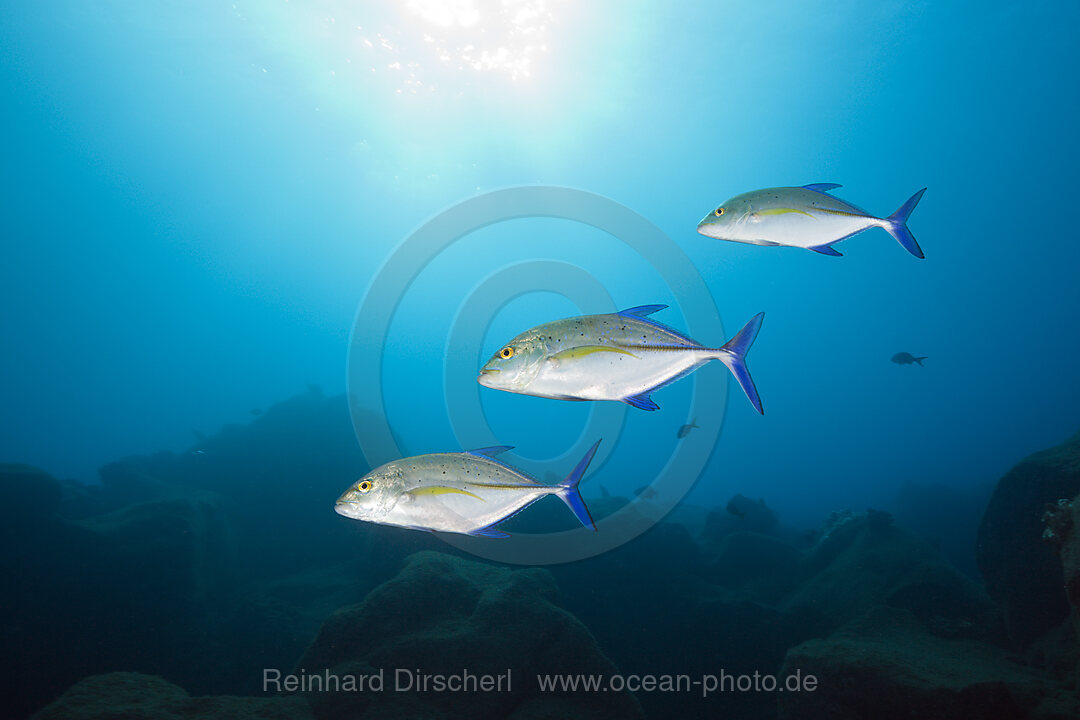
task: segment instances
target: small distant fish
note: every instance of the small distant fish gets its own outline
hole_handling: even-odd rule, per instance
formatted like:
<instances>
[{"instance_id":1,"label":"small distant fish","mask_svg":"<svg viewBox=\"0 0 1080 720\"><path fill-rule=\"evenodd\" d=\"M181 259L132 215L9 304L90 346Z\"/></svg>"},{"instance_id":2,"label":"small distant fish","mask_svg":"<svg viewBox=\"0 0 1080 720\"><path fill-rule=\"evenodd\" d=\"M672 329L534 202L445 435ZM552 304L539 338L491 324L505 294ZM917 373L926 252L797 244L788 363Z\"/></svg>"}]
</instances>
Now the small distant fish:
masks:
<instances>
[{"instance_id":1,"label":"small distant fish","mask_svg":"<svg viewBox=\"0 0 1080 720\"><path fill-rule=\"evenodd\" d=\"M690 433L692 429L700 427L696 423L696 418L689 424L685 424L681 426L677 432L677 437L680 439L684 438Z\"/></svg>"},{"instance_id":2,"label":"small distant fish","mask_svg":"<svg viewBox=\"0 0 1080 720\"><path fill-rule=\"evenodd\" d=\"M257 417L262 415L263 414L263 410L258 408L254 408L249 411L251 415Z\"/></svg>"},{"instance_id":3,"label":"small distant fish","mask_svg":"<svg viewBox=\"0 0 1080 720\"><path fill-rule=\"evenodd\" d=\"M201 455L205 454L205 450L201 449L196 449L198 450L194 450L189 454L196 455Z\"/></svg>"},{"instance_id":4,"label":"small distant fish","mask_svg":"<svg viewBox=\"0 0 1080 720\"><path fill-rule=\"evenodd\" d=\"M651 393L680 379L711 360L718 359L728 367L757 411L763 413L760 399L745 363L745 357L758 333L764 313L754 316L735 337L720 348L708 348L647 316L664 309L667 305L645 305L614 313L574 317L541 325L520 334L499 350L481 369L478 382L486 387L540 397L567 400L610 400L621 401L639 409L654 411L660 407L649 397Z\"/></svg>"},{"instance_id":5,"label":"small distant fish","mask_svg":"<svg viewBox=\"0 0 1080 720\"><path fill-rule=\"evenodd\" d=\"M696 228L700 234L717 239L767 246L782 246L806 248L826 255L841 256L832 245L874 227L882 227L911 254L922 259L924 254L905 223L927 188L918 191L894 213L886 218L879 218L830 194L831 190L842 186L830 183L817 183L800 187L783 187L758 190L733 197L704 217Z\"/></svg>"},{"instance_id":6,"label":"small distant fish","mask_svg":"<svg viewBox=\"0 0 1080 720\"><path fill-rule=\"evenodd\" d=\"M597 440L565 480L555 485L544 485L522 472L496 459L497 455L512 448L508 446L498 446L457 453L427 454L390 462L374 470L349 487L336 502L335 512L353 519L420 530L449 532L488 537L507 537L506 533L493 527L547 495L555 495L562 499L585 527L597 529L578 491L578 485L599 445Z\"/></svg>"},{"instance_id":7,"label":"small distant fish","mask_svg":"<svg viewBox=\"0 0 1080 720\"><path fill-rule=\"evenodd\" d=\"M922 361L929 358L928 356L916 357L906 352L901 352L894 355L890 360L898 365L917 364L923 366Z\"/></svg>"},{"instance_id":8,"label":"small distant fish","mask_svg":"<svg viewBox=\"0 0 1080 720\"><path fill-rule=\"evenodd\" d=\"M735 504L734 500L729 500L726 507L727 512L732 515L740 519L744 519L746 514L744 510L740 508Z\"/></svg>"},{"instance_id":9,"label":"small distant fish","mask_svg":"<svg viewBox=\"0 0 1080 720\"><path fill-rule=\"evenodd\" d=\"M608 498L611 496L610 493L606 487L600 484L599 488L601 492L601 496L604 498Z\"/></svg>"},{"instance_id":10,"label":"small distant fish","mask_svg":"<svg viewBox=\"0 0 1080 720\"><path fill-rule=\"evenodd\" d=\"M634 490L634 495L646 499L655 499L658 495L656 490L649 486L643 486Z\"/></svg>"}]
</instances>

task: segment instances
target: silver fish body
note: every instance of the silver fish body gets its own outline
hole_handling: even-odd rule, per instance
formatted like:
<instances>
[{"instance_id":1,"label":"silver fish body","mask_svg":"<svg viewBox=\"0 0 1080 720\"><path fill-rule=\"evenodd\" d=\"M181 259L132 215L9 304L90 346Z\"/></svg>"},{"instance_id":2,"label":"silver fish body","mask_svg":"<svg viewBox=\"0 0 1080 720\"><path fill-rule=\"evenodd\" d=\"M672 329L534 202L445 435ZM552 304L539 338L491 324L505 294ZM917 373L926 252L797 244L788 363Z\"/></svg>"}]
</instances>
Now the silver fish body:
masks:
<instances>
[{"instance_id":1,"label":"silver fish body","mask_svg":"<svg viewBox=\"0 0 1080 720\"><path fill-rule=\"evenodd\" d=\"M358 520L415 529L504 538L505 533L492 527L547 495L557 495L567 504L584 525L596 529L576 487L599 445L599 440L582 459L564 482L554 485L545 485L493 457L511 448L500 446L459 453L437 453L404 458L380 466L349 487L336 502L335 509L341 515Z\"/></svg>"},{"instance_id":2,"label":"silver fish body","mask_svg":"<svg viewBox=\"0 0 1080 720\"><path fill-rule=\"evenodd\" d=\"M925 192L925 188L914 194L899 210L885 218L875 216L831 194L840 185L821 183L798 187L783 187L758 190L733 197L712 211L699 222L697 229L700 234L717 239L767 246L782 246L806 248L827 255L840 256L839 252L833 247L836 243L875 227L883 228L914 256L922 258L924 254L906 224L909 216Z\"/></svg>"},{"instance_id":3,"label":"silver fish body","mask_svg":"<svg viewBox=\"0 0 1080 720\"><path fill-rule=\"evenodd\" d=\"M719 359L730 369L757 410L762 411L759 397L745 365L745 355L757 335L763 316L759 313L728 343L718 348L706 347L647 316L666 307L662 305L648 305L613 313L570 318L540 325L517 336L495 354L481 370L477 381L486 387L546 398L569 400L616 400L647 410L659 409L649 394L691 373L706 362Z\"/></svg>"}]
</instances>

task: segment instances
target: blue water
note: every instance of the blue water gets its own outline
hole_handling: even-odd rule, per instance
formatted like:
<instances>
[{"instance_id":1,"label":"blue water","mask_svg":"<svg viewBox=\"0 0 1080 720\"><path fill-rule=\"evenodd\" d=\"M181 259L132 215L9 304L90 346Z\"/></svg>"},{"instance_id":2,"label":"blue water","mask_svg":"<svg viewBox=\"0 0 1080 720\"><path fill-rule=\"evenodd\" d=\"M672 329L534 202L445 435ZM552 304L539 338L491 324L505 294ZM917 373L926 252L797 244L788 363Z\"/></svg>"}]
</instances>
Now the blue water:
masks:
<instances>
[{"instance_id":1,"label":"blue water","mask_svg":"<svg viewBox=\"0 0 1080 720\"><path fill-rule=\"evenodd\" d=\"M767 412L759 418L732 383L723 432L705 474L686 502L710 507L738 492L764 499L786 519L812 525L837 507L888 506L906 481L941 482L964 488L989 484L1026 453L1061 441L1080 425L1080 375L1076 371L1080 252L1072 221L1077 185L1075 4L954 2L550 3L509 32L509 19L452 16L449 29L407 4L241 2L13 2L0 8L3 152L0 393L0 458L38 465L58 476L94 481L98 465L117 457L190 447L192 427L208 433L318 383L329 394L345 391L348 342L358 306L385 259L414 229L453 204L501 187L558 184L606 196L649 219L680 245L707 283L729 335L760 310L767 319L748 360ZM410 453L457 449L442 396L447 327L469 290L495 269L523 260L556 259L588 269L620 307L672 302L677 296L640 257L599 231L557 219L518 220L472 234L430 265L402 301L385 349L387 416ZM696 221L727 197L759 187L841 182L840 196L875 213L890 214L921 186L930 188L909 222L927 257L915 260L879 229L842 243L843 258L720 242L695 234ZM646 482L671 452L691 394L689 380L656 393L660 413L629 412L625 439L595 481L624 491ZM482 400L500 440L535 458L556 455L574 441L589 412L583 405L485 392ZM498 310L478 359L537 322L587 311L552 293L533 293ZM895 365L888 360L899 350L929 356L925 367ZM460 57L486 51L494 67L473 68ZM675 308L656 318L681 328ZM727 373L718 362L699 373Z\"/></svg>"}]
</instances>

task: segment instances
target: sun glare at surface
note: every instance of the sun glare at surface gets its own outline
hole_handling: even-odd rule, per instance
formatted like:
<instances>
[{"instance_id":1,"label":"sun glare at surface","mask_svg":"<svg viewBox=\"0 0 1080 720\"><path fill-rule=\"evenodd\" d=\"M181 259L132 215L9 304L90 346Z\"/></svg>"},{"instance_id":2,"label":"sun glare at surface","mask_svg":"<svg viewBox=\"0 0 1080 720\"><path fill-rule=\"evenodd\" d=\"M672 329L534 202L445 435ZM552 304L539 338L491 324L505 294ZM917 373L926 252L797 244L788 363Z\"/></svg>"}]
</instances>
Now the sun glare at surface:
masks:
<instances>
[{"instance_id":1,"label":"sun glare at surface","mask_svg":"<svg viewBox=\"0 0 1080 720\"><path fill-rule=\"evenodd\" d=\"M548 50L546 38L554 15L546 0L410 0L404 5L407 23L422 30L422 38L436 62L453 69L504 73L513 80L528 79L538 58Z\"/></svg>"}]
</instances>

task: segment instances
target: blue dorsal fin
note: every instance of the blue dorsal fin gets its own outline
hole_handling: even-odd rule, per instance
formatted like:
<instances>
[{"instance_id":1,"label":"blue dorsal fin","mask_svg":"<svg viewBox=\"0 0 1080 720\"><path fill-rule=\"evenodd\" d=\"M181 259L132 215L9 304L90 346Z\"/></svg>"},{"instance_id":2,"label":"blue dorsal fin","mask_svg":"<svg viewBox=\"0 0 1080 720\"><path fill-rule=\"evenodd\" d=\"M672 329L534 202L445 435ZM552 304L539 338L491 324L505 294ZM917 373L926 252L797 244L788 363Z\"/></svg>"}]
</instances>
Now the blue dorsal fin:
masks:
<instances>
[{"instance_id":1,"label":"blue dorsal fin","mask_svg":"<svg viewBox=\"0 0 1080 720\"><path fill-rule=\"evenodd\" d=\"M620 311L616 314L623 316L642 318L667 308L667 304L653 304L651 305L644 305L635 307Z\"/></svg>"},{"instance_id":2,"label":"blue dorsal fin","mask_svg":"<svg viewBox=\"0 0 1080 720\"><path fill-rule=\"evenodd\" d=\"M507 533L491 527L487 527L470 533L471 535L479 537L498 538L506 538L511 536Z\"/></svg>"},{"instance_id":3,"label":"blue dorsal fin","mask_svg":"<svg viewBox=\"0 0 1080 720\"><path fill-rule=\"evenodd\" d=\"M823 193L842 187L842 185L830 183L817 183L801 186L805 189Z\"/></svg>"},{"instance_id":4,"label":"blue dorsal fin","mask_svg":"<svg viewBox=\"0 0 1080 720\"><path fill-rule=\"evenodd\" d=\"M814 247L807 248L824 255L833 256L842 256L842 254L829 245L823 245Z\"/></svg>"},{"instance_id":5,"label":"blue dorsal fin","mask_svg":"<svg viewBox=\"0 0 1080 720\"><path fill-rule=\"evenodd\" d=\"M502 453L512 450L514 446L499 445L475 449L466 451L466 454L488 457L494 457Z\"/></svg>"},{"instance_id":6,"label":"blue dorsal fin","mask_svg":"<svg viewBox=\"0 0 1080 720\"><path fill-rule=\"evenodd\" d=\"M622 402L643 410L652 411L658 410L659 406L650 398L648 394L632 395L622 399Z\"/></svg>"}]
</instances>

